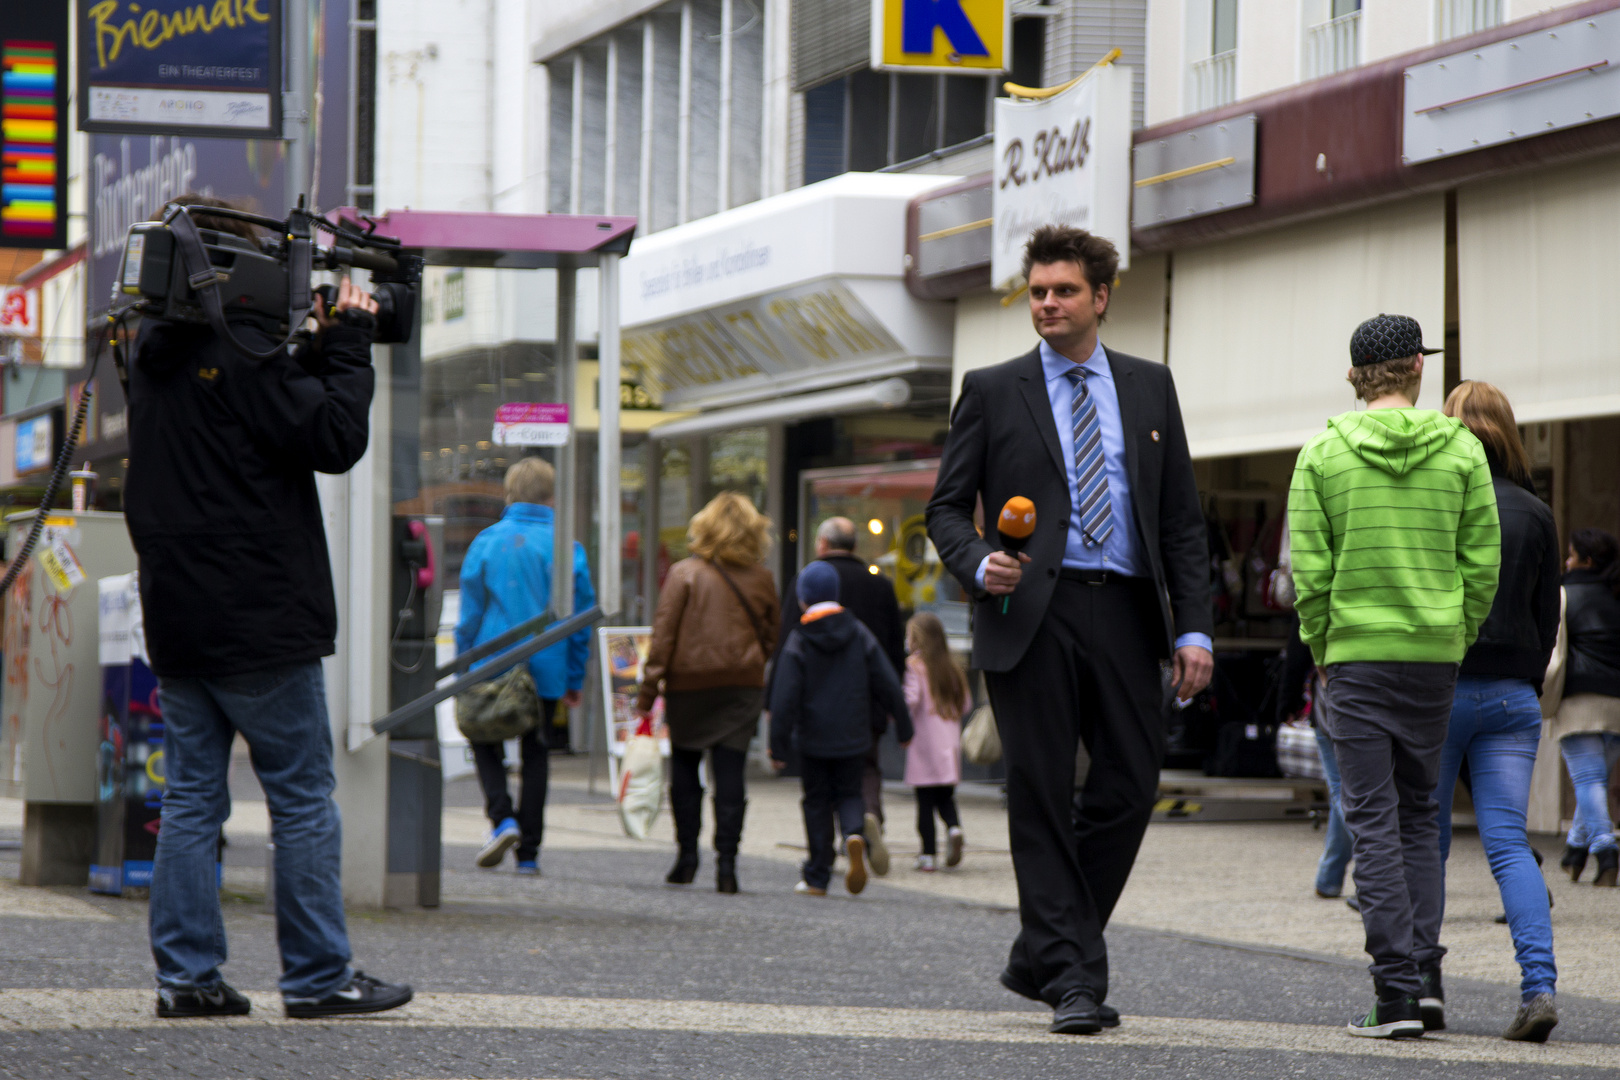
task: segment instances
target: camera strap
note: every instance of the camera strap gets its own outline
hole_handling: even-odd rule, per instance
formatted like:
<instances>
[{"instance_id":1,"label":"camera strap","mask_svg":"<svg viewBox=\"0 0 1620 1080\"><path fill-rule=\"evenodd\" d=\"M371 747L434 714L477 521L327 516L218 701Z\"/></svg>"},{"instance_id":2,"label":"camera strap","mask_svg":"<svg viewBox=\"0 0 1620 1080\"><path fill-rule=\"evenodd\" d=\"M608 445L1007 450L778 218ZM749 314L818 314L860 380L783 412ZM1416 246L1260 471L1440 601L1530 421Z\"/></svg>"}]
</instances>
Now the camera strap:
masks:
<instances>
[{"instance_id":1,"label":"camera strap","mask_svg":"<svg viewBox=\"0 0 1620 1080\"><path fill-rule=\"evenodd\" d=\"M310 239L294 237L289 244L289 331L287 337L268 350L258 351L247 347L236 338L225 319L219 285L229 279L229 274L211 263L196 225L183 206L175 206L166 216L165 223L174 235L188 278L188 283L197 296L211 328L239 352L254 359L269 360L285 348L311 311L313 304L310 286L313 252Z\"/></svg>"}]
</instances>

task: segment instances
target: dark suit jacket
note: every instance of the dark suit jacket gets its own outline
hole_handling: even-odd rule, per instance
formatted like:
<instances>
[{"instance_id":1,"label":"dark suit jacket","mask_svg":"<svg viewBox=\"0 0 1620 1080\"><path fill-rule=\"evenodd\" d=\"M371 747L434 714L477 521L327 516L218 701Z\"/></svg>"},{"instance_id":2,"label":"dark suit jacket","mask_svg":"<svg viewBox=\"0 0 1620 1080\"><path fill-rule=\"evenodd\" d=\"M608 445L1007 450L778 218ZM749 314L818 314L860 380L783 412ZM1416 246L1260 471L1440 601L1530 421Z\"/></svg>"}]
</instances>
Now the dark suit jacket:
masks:
<instances>
[{"instance_id":1,"label":"dark suit jacket","mask_svg":"<svg viewBox=\"0 0 1620 1080\"><path fill-rule=\"evenodd\" d=\"M840 604L871 632L893 667L897 678L903 675L905 662L904 625L892 583L885 576L870 574L868 563L851 553L834 552L820 560L835 568L840 584ZM781 599L781 622L776 655L780 656L792 631L798 627L802 611L796 598L796 574L787 584Z\"/></svg>"},{"instance_id":2,"label":"dark suit jacket","mask_svg":"<svg viewBox=\"0 0 1620 1080\"><path fill-rule=\"evenodd\" d=\"M1002 673L1015 667L1029 646L1051 601L1065 548L1071 508L1067 476L1038 349L1016 359L967 374L955 406L935 489L927 509L927 531L949 570L973 598L973 667ZM1163 656L1169 657L1175 637L1188 632L1212 633L1208 569L1208 542L1177 397L1168 367L1108 350L1123 423L1137 542L1155 583L1164 626ZM978 588L974 577L983 557L1000 548L993 531L995 519L1006 500L1016 494L1032 499L1037 509L1036 529L1024 550L1031 559L1004 615L999 597L992 599ZM990 540L978 535L973 519L981 494Z\"/></svg>"}]
</instances>

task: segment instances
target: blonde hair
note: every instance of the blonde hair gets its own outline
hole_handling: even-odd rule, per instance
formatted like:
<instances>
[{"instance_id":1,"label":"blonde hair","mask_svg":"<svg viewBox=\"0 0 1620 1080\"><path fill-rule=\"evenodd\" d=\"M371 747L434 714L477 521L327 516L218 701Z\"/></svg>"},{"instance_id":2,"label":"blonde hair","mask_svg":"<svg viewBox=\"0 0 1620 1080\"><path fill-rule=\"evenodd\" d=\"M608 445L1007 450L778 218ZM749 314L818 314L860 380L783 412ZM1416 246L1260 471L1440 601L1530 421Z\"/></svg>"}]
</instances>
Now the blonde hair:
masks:
<instances>
[{"instance_id":1,"label":"blonde hair","mask_svg":"<svg viewBox=\"0 0 1620 1080\"><path fill-rule=\"evenodd\" d=\"M944 719L959 719L966 708L968 692L966 679L950 653L942 621L932 612L919 612L909 620L906 631L906 641L924 665L935 710Z\"/></svg>"},{"instance_id":2,"label":"blonde hair","mask_svg":"<svg viewBox=\"0 0 1620 1080\"><path fill-rule=\"evenodd\" d=\"M1477 381L1463 381L1448 395L1442 410L1446 416L1460 419L1466 428L1480 440L1492 461L1512 478L1520 482L1528 482L1530 478L1529 462L1518 429L1511 404L1500 389L1491 384Z\"/></svg>"},{"instance_id":3,"label":"blonde hair","mask_svg":"<svg viewBox=\"0 0 1620 1080\"><path fill-rule=\"evenodd\" d=\"M1421 374L1415 370L1415 357L1405 357L1386 361L1352 367L1347 380L1354 388L1359 399L1370 402L1391 393L1399 393L1415 402L1421 383Z\"/></svg>"},{"instance_id":4,"label":"blonde hair","mask_svg":"<svg viewBox=\"0 0 1620 1080\"><path fill-rule=\"evenodd\" d=\"M508 468L504 478L504 487L507 503L549 503L555 495L555 468L542 458L530 456L522 458Z\"/></svg>"},{"instance_id":5,"label":"blonde hair","mask_svg":"<svg viewBox=\"0 0 1620 1080\"><path fill-rule=\"evenodd\" d=\"M771 519L758 511L748 497L736 491L722 491L691 519L688 530L688 540L691 551L700 557L738 565L751 565L762 562L771 545Z\"/></svg>"}]
</instances>

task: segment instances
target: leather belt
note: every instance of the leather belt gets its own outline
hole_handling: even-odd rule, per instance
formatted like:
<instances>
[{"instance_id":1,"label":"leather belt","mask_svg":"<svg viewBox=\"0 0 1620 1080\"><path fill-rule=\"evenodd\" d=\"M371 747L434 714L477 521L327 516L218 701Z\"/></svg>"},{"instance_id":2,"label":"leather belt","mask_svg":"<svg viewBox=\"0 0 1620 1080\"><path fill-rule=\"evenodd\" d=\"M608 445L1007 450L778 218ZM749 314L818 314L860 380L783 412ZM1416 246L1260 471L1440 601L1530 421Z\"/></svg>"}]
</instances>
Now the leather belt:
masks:
<instances>
[{"instance_id":1,"label":"leather belt","mask_svg":"<svg viewBox=\"0 0 1620 1080\"><path fill-rule=\"evenodd\" d=\"M1111 581L1121 581L1128 580L1127 576L1113 571L1098 569L1084 569L1064 567L1060 569L1060 579L1096 586L1104 585Z\"/></svg>"}]
</instances>

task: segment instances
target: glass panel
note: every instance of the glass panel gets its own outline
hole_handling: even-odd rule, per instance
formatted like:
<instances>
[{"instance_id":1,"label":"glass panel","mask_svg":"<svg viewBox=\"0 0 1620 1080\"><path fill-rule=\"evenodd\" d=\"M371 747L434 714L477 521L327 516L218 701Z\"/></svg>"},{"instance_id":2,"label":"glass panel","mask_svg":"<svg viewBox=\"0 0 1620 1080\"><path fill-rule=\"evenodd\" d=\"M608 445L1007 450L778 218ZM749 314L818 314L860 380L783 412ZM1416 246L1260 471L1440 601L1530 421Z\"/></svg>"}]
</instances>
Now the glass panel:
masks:
<instances>
[{"instance_id":1,"label":"glass panel","mask_svg":"<svg viewBox=\"0 0 1620 1080\"><path fill-rule=\"evenodd\" d=\"M935 75L897 74L895 78L896 105L895 162L906 161L928 153L938 146L940 79Z\"/></svg>"},{"instance_id":2,"label":"glass panel","mask_svg":"<svg viewBox=\"0 0 1620 1080\"><path fill-rule=\"evenodd\" d=\"M946 115L944 146L952 146L984 134L986 129L986 115L987 107L986 80L980 77L946 76L945 81Z\"/></svg>"},{"instance_id":3,"label":"glass panel","mask_svg":"<svg viewBox=\"0 0 1620 1080\"><path fill-rule=\"evenodd\" d=\"M1331 14L1334 19L1361 10L1363 0L1332 0L1332 7Z\"/></svg>"},{"instance_id":4,"label":"glass panel","mask_svg":"<svg viewBox=\"0 0 1620 1080\"><path fill-rule=\"evenodd\" d=\"M767 506L769 478L769 441L767 428L762 427L731 430L714 435L709 438L709 472L704 498L705 503L724 490L737 491L748 496L759 510L764 511ZM779 532L781 523L776 523Z\"/></svg>"},{"instance_id":5,"label":"glass panel","mask_svg":"<svg viewBox=\"0 0 1620 1080\"><path fill-rule=\"evenodd\" d=\"M804 184L808 185L844 172L845 146L846 80L840 79L804 91L805 121Z\"/></svg>"},{"instance_id":6,"label":"glass panel","mask_svg":"<svg viewBox=\"0 0 1620 1080\"><path fill-rule=\"evenodd\" d=\"M1211 53L1216 55L1236 49L1238 0L1213 0L1212 24L1213 28Z\"/></svg>"},{"instance_id":7,"label":"glass panel","mask_svg":"<svg viewBox=\"0 0 1620 1080\"><path fill-rule=\"evenodd\" d=\"M851 171L872 171L888 165L889 74L864 70L848 76L848 149L845 166Z\"/></svg>"},{"instance_id":8,"label":"glass panel","mask_svg":"<svg viewBox=\"0 0 1620 1080\"><path fill-rule=\"evenodd\" d=\"M686 445L667 445L663 445L659 493L659 541L665 554L660 556L660 583L669 565L689 555L686 536L688 520L695 509L691 506L691 452Z\"/></svg>"},{"instance_id":9,"label":"glass panel","mask_svg":"<svg viewBox=\"0 0 1620 1080\"><path fill-rule=\"evenodd\" d=\"M968 635L968 601L956 580L945 570L924 525L924 510L932 494L939 462L932 460L887 465L810 471L803 474L802 521L806 536L800 550L813 553L815 531L829 516L849 517L856 525L856 553L894 584L901 609L908 617L913 611L928 610L938 614L950 635Z\"/></svg>"}]
</instances>

